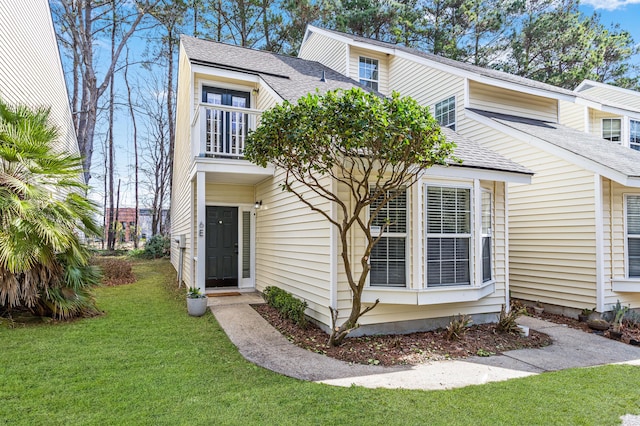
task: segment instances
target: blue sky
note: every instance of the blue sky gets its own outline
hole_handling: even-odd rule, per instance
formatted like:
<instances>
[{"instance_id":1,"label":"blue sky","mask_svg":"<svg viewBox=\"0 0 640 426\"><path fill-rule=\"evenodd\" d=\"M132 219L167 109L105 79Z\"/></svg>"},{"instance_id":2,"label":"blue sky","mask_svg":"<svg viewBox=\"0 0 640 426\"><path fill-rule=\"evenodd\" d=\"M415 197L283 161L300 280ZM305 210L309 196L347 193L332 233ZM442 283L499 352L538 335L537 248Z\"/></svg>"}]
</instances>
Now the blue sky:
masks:
<instances>
[{"instance_id":1,"label":"blue sky","mask_svg":"<svg viewBox=\"0 0 640 426\"><path fill-rule=\"evenodd\" d=\"M580 8L585 15L590 15L595 11L601 15L601 22L606 25L618 23L621 28L630 32L636 44L640 44L640 0L582 0Z\"/></svg>"}]
</instances>

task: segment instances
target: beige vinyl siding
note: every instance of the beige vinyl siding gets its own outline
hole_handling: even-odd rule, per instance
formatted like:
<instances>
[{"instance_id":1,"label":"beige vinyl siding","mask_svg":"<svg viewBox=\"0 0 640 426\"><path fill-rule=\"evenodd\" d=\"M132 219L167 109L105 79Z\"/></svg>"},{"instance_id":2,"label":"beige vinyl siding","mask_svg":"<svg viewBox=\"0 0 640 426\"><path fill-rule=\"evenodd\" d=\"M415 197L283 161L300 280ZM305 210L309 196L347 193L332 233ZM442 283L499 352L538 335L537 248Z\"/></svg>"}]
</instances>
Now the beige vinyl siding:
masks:
<instances>
[{"instance_id":1,"label":"beige vinyl siding","mask_svg":"<svg viewBox=\"0 0 640 426\"><path fill-rule=\"evenodd\" d=\"M224 205L234 205L242 204L253 205L256 199L253 185L245 185L223 184L207 183L205 191L205 202L207 206Z\"/></svg>"},{"instance_id":2,"label":"beige vinyl siding","mask_svg":"<svg viewBox=\"0 0 640 426\"><path fill-rule=\"evenodd\" d=\"M506 255L505 246L506 224L505 217L505 187L503 183L488 181L481 181L481 187L492 192L493 226L492 245L493 265L492 275L495 282L496 292L477 301L470 302L420 306L414 305L381 303L374 309L360 319L360 325L370 325L391 322L446 318L459 314L497 314L505 300ZM416 197L414 193L426 182L435 184L442 183L451 183L451 179L441 180L431 178L415 185L409 189L408 198L409 219L407 233L408 262L407 289L418 290L423 288L425 272L424 250L425 242L424 231L419 231L416 221L424 222L424 199L418 200L418 206L413 201ZM338 267L338 294L339 324L348 317L351 307L351 294L344 271L344 264L339 260ZM361 271L359 259L365 244L364 237L353 231L350 242L356 249L352 252L351 261L355 267L356 279ZM411 248L416 244L420 245L420 258L415 259ZM419 262L419 277L414 277L412 273L415 261ZM346 188L341 187L341 194L347 198ZM473 181L459 181L463 184L472 185ZM476 262L476 268L481 266ZM338 246L339 253L342 246Z\"/></svg>"},{"instance_id":3,"label":"beige vinyl siding","mask_svg":"<svg viewBox=\"0 0 640 426\"><path fill-rule=\"evenodd\" d=\"M580 131L588 131L587 114L587 107L585 106L565 101L559 101L559 122L564 125Z\"/></svg>"},{"instance_id":4,"label":"beige vinyl siding","mask_svg":"<svg viewBox=\"0 0 640 426\"><path fill-rule=\"evenodd\" d=\"M256 99L254 108L263 111L267 110L275 106L280 100L275 98L270 91L265 88L261 88Z\"/></svg>"},{"instance_id":5,"label":"beige vinyl siding","mask_svg":"<svg viewBox=\"0 0 640 426\"><path fill-rule=\"evenodd\" d=\"M185 235L187 247L184 254L183 265L183 281L191 286L192 281L192 271L191 250L192 240L191 219L194 214L191 197L193 184L189 180L189 169L192 161L191 154L191 109L190 105L191 99L190 83L192 75L190 64L181 46L179 58L178 81L176 111L176 129L174 155L174 163L171 206L171 230L172 234L171 251L171 262L177 271L179 264L180 251L175 240L178 235Z\"/></svg>"},{"instance_id":6,"label":"beige vinyl siding","mask_svg":"<svg viewBox=\"0 0 640 426\"><path fill-rule=\"evenodd\" d=\"M593 97L603 99L618 104L622 104L632 108L640 109L640 93L636 92L631 93L613 88L597 87L592 87L581 92Z\"/></svg>"},{"instance_id":7,"label":"beige vinyl siding","mask_svg":"<svg viewBox=\"0 0 640 426\"><path fill-rule=\"evenodd\" d=\"M299 52L298 57L308 60L316 61L344 75L347 75L347 60L348 44L320 34L311 32Z\"/></svg>"},{"instance_id":8,"label":"beige vinyl siding","mask_svg":"<svg viewBox=\"0 0 640 426\"><path fill-rule=\"evenodd\" d=\"M351 46L349 54L349 77L356 81L359 81L359 61L360 57L364 57L378 60L379 70L379 82L378 91L383 94L387 95L390 94L389 75L389 68L388 55L373 51L363 49Z\"/></svg>"},{"instance_id":9,"label":"beige vinyl siding","mask_svg":"<svg viewBox=\"0 0 640 426\"><path fill-rule=\"evenodd\" d=\"M32 108L41 107L50 108L50 119L52 124L58 127L60 135L54 147L62 152L77 154L79 151L72 120L65 80L60 58L49 6L47 0L17 1L6 1L0 1L0 97L3 101L12 105L26 105Z\"/></svg>"},{"instance_id":10,"label":"beige vinyl siding","mask_svg":"<svg viewBox=\"0 0 640 426\"><path fill-rule=\"evenodd\" d=\"M629 305L633 308L640 308L640 292L613 292L612 287L612 280L621 279L626 279L627 271L625 247L625 195L640 195L640 189L627 187L607 179L603 179L604 234L605 246L604 254L605 264L605 281L604 286L605 294L604 301L605 311L619 300L624 305Z\"/></svg>"},{"instance_id":11,"label":"beige vinyl siding","mask_svg":"<svg viewBox=\"0 0 640 426\"><path fill-rule=\"evenodd\" d=\"M616 118L621 119L621 124L624 121L622 116L592 109L589 109L589 117L590 133L596 136L602 137L602 118ZM622 138L624 138L624 129L623 131Z\"/></svg>"},{"instance_id":12,"label":"beige vinyl siding","mask_svg":"<svg viewBox=\"0 0 640 426\"><path fill-rule=\"evenodd\" d=\"M431 113L433 114L435 104L452 96L456 96L457 121L461 118L461 113L464 103L464 79L436 69L406 59L393 56L389 59L390 69L389 78L391 90L399 92L403 96L409 96L413 98L422 105L429 106Z\"/></svg>"},{"instance_id":13,"label":"beige vinyl siding","mask_svg":"<svg viewBox=\"0 0 640 426\"><path fill-rule=\"evenodd\" d=\"M473 81L469 81L469 107L477 109L501 113L552 122L557 122L558 118L558 111L557 100L528 94L480 83Z\"/></svg>"},{"instance_id":14,"label":"beige vinyl siding","mask_svg":"<svg viewBox=\"0 0 640 426\"><path fill-rule=\"evenodd\" d=\"M595 207L594 174L568 162L476 122L468 121L461 128L461 133L473 136L476 141L533 170L535 174L530 185L518 184L509 184L510 286L512 297L577 308L596 305Z\"/></svg>"},{"instance_id":15,"label":"beige vinyl siding","mask_svg":"<svg viewBox=\"0 0 640 426\"><path fill-rule=\"evenodd\" d=\"M331 274L330 269L330 224L321 214L313 212L294 195L282 190L280 185L284 174L280 170L273 179L269 179L256 186L256 199L262 200L262 206L256 213L256 290L263 291L266 286L277 286L308 302L307 314L325 324L330 324L329 308L329 296ZM310 201L326 211L330 210L328 202L306 191Z\"/></svg>"}]
</instances>

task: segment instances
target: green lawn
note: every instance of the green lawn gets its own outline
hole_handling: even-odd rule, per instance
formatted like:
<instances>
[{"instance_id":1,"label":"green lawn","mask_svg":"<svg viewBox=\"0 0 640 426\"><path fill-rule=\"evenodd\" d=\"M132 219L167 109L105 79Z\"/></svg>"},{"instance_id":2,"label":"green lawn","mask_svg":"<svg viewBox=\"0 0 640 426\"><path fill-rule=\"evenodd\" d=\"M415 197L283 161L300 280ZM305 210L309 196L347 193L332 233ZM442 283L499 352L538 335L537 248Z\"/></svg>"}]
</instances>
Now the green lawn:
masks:
<instances>
[{"instance_id":1,"label":"green lawn","mask_svg":"<svg viewBox=\"0 0 640 426\"><path fill-rule=\"evenodd\" d=\"M48 425L91 424L158 424L163 425L190 424L329 424L333 425L366 424L473 424L572 424L615 425L624 413L640 414L640 367L618 366L563 371L510 381L449 391L407 391L333 387L286 378L248 363L237 352L211 314L198 318L188 317L184 301L167 288L166 282L174 278L173 270L166 260L138 263L135 268L139 281L132 285L98 289L97 294L99 305L107 314L101 317L62 324L10 328L0 327L0 424Z\"/></svg>"}]
</instances>

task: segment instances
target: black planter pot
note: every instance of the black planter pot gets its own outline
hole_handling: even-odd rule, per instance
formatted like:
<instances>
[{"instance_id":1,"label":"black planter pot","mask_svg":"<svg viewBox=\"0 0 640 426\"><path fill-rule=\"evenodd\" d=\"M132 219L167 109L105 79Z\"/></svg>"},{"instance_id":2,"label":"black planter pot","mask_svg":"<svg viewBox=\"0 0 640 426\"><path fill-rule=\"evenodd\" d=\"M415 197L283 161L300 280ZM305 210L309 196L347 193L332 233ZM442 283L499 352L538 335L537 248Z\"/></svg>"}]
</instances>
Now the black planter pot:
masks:
<instances>
[{"instance_id":1,"label":"black planter pot","mask_svg":"<svg viewBox=\"0 0 640 426\"><path fill-rule=\"evenodd\" d=\"M579 314L578 316L578 320L581 322L587 322L589 318L589 315L585 315Z\"/></svg>"}]
</instances>

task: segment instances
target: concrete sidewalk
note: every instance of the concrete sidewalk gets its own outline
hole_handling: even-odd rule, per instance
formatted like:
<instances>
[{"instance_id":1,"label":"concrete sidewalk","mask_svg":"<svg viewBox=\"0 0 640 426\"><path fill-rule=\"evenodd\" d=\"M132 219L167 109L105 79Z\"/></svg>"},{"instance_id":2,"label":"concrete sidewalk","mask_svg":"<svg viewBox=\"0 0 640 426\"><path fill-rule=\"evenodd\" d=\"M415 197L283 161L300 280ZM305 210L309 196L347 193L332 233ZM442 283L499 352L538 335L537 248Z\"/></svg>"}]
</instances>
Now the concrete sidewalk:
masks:
<instances>
[{"instance_id":1,"label":"concrete sidewalk","mask_svg":"<svg viewBox=\"0 0 640 426\"><path fill-rule=\"evenodd\" d=\"M264 302L256 293L244 293L239 296L219 297L209 297L209 304L214 315L230 339L246 359L260 366L294 378L341 386L355 385L372 388L377 387L432 390L453 388L523 377L548 371L615 363L640 364L640 348L530 317L521 317L521 323L551 336L555 344L544 348L509 351L499 356L485 357L472 357L464 360L436 361L415 366L382 367L346 363L298 347L291 343L268 323L249 305Z\"/></svg>"}]
</instances>

